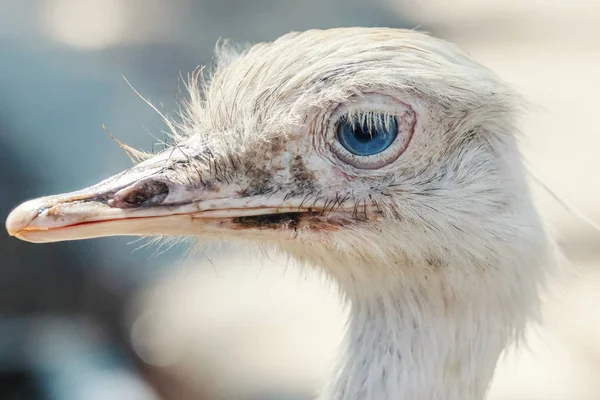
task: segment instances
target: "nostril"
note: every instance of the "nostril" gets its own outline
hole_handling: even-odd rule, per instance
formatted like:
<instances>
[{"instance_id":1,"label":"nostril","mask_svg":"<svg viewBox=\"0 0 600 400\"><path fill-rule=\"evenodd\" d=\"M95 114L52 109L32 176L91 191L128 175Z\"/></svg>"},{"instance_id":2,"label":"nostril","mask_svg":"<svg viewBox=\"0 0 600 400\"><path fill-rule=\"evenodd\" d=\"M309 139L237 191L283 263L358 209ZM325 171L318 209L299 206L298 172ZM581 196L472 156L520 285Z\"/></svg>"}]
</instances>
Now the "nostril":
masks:
<instances>
[{"instance_id":1,"label":"nostril","mask_svg":"<svg viewBox=\"0 0 600 400\"><path fill-rule=\"evenodd\" d=\"M124 202L133 206L139 206L147 202L149 198L150 195L148 191L142 190L133 190L123 198Z\"/></svg>"},{"instance_id":2,"label":"nostril","mask_svg":"<svg viewBox=\"0 0 600 400\"><path fill-rule=\"evenodd\" d=\"M128 188L122 190L116 193L111 200L107 201L110 207L121 208L128 208L149 207L162 203L169 193L169 188L166 183L159 181L148 181L141 184Z\"/></svg>"}]
</instances>

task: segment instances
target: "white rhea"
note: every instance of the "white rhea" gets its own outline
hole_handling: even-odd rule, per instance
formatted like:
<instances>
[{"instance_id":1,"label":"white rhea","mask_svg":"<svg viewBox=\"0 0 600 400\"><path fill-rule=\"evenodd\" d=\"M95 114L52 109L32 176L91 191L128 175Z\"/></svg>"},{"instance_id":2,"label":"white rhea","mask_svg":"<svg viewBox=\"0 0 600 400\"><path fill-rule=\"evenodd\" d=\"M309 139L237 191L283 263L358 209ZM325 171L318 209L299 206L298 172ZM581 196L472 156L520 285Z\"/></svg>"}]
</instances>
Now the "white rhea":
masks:
<instances>
[{"instance_id":1,"label":"white rhea","mask_svg":"<svg viewBox=\"0 0 600 400\"><path fill-rule=\"evenodd\" d=\"M304 264L320 268L337 283L352 308L338 369L320 396L328 400L388 399L459 400L484 398L501 351L523 333L527 320L536 316L552 247L531 200L516 140L519 131L515 121L520 107L517 95L493 73L473 61L453 45L418 32L392 29L347 28L294 33L238 52L222 48L211 76L198 73L189 84L190 95L177 122L166 120L176 144L129 169L85 190L28 201L12 212L6 223L10 234L35 243L115 235L181 235L253 241L293 256Z\"/></svg>"}]
</instances>

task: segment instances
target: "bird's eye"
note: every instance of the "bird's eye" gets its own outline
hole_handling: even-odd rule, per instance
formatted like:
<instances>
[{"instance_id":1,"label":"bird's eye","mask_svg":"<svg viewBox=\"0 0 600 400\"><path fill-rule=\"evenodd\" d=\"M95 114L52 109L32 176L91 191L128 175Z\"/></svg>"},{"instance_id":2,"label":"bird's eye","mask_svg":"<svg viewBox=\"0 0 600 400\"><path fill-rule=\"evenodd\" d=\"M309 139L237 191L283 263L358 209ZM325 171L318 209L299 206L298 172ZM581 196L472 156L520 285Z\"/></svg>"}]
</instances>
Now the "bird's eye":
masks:
<instances>
[{"instance_id":1,"label":"bird's eye","mask_svg":"<svg viewBox=\"0 0 600 400\"><path fill-rule=\"evenodd\" d=\"M360 156L368 156L380 153L389 147L397 137L398 131L398 123L395 117L390 115L370 113L366 113L353 117L342 117L338 123L337 128L337 137L342 146L351 153Z\"/></svg>"},{"instance_id":2,"label":"bird's eye","mask_svg":"<svg viewBox=\"0 0 600 400\"><path fill-rule=\"evenodd\" d=\"M367 93L335 106L324 118L327 124L323 138L327 142L326 146L338 160L361 170L375 170L391 164L402 155L407 148L412 138L417 119L417 115L411 105L391 96L375 93Z\"/></svg>"}]
</instances>

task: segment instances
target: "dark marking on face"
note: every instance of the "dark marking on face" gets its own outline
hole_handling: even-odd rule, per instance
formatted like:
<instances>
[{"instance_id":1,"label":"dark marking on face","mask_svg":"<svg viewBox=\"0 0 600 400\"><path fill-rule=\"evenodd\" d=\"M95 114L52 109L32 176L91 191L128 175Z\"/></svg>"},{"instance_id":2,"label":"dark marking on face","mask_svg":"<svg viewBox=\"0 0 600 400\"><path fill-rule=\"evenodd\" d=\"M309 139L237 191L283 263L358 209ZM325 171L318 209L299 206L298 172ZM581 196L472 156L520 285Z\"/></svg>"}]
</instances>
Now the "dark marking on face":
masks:
<instances>
[{"instance_id":1,"label":"dark marking on face","mask_svg":"<svg viewBox=\"0 0 600 400\"><path fill-rule=\"evenodd\" d=\"M216 191L215 188L215 186L212 180L210 180L206 179L202 181L202 182L206 190L212 191Z\"/></svg>"},{"instance_id":2,"label":"dark marking on face","mask_svg":"<svg viewBox=\"0 0 600 400\"><path fill-rule=\"evenodd\" d=\"M241 171L243 175L248 181L248 187L240 191L239 196L244 197L262 195L272 193L275 189L273 185L274 179L274 175L278 170L276 166L270 165L269 161L279 156L280 153L285 150L285 138L279 137L275 137L268 143L257 146L246 151L240 156Z\"/></svg>"},{"instance_id":3,"label":"dark marking on face","mask_svg":"<svg viewBox=\"0 0 600 400\"><path fill-rule=\"evenodd\" d=\"M429 255L426 259L427 264L431 267L436 270L438 270L446 266L446 262L439 257L434 255Z\"/></svg>"},{"instance_id":4,"label":"dark marking on face","mask_svg":"<svg viewBox=\"0 0 600 400\"><path fill-rule=\"evenodd\" d=\"M273 173L267 169L265 165L258 166L254 164L255 160L251 160L245 163L245 170L244 174L249 182L248 187L240 191L240 196L243 197L262 195L269 193L273 191L272 183L273 179Z\"/></svg>"},{"instance_id":5,"label":"dark marking on face","mask_svg":"<svg viewBox=\"0 0 600 400\"><path fill-rule=\"evenodd\" d=\"M272 138L269 143L269 152L273 154L273 155L278 154L284 151L286 147L286 141L284 136L277 136L273 138Z\"/></svg>"},{"instance_id":6,"label":"dark marking on face","mask_svg":"<svg viewBox=\"0 0 600 400\"><path fill-rule=\"evenodd\" d=\"M293 196L310 193L316 191L316 183L317 179L313 171L308 169L302 155L296 155L290 163L290 173L292 177L292 181L293 187L290 196Z\"/></svg>"},{"instance_id":7,"label":"dark marking on face","mask_svg":"<svg viewBox=\"0 0 600 400\"><path fill-rule=\"evenodd\" d=\"M232 222L238 225L242 228L269 228L273 229L283 227L294 229L296 229L300 220L301 213L282 213L280 214L272 214L233 218Z\"/></svg>"}]
</instances>

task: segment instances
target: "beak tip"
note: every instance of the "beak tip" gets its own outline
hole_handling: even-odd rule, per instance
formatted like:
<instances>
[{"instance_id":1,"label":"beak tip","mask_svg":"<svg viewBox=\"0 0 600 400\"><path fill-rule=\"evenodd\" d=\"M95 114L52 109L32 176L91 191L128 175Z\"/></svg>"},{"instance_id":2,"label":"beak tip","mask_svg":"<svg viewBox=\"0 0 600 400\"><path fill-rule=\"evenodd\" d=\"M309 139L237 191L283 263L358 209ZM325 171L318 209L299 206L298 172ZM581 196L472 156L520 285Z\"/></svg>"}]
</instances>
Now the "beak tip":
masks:
<instances>
[{"instance_id":1,"label":"beak tip","mask_svg":"<svg viewBox=\"0 0 600 400\"><path fill-rule=\"evenodd\" d=\"M9 235L19 237L19 234L30 225L33 220L39 215L40 203L38 200L30 200L20 205L11 212L8 216L5 223L6 229Z\"/></svg>"}]
</instances>

